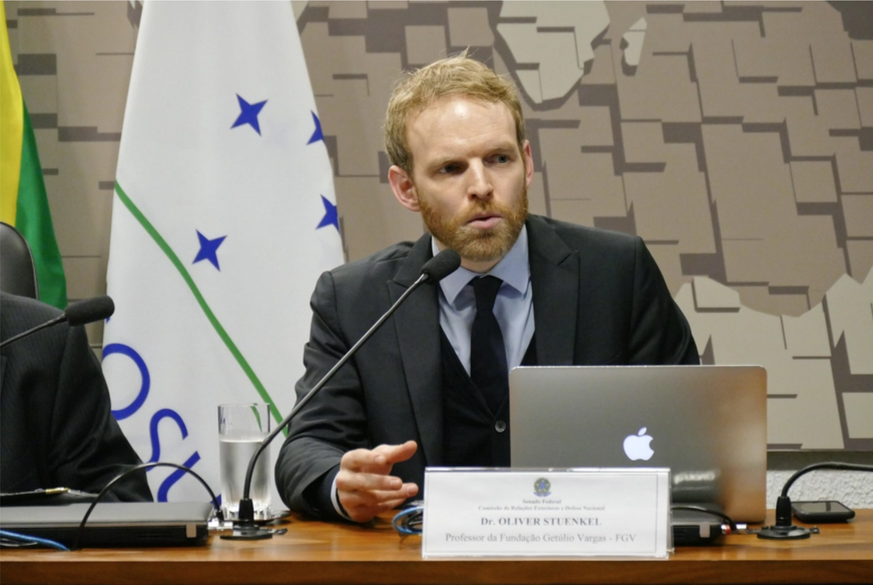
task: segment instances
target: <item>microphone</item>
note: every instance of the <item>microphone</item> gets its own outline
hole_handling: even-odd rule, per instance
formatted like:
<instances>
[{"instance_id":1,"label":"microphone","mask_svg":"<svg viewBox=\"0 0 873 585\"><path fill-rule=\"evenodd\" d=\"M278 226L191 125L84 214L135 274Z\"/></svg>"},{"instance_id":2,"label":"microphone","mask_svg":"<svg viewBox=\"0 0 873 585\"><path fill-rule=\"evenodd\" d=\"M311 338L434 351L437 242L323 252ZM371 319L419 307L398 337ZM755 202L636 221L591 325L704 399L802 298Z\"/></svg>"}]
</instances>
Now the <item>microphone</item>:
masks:
<instances>
[{"instance_id":1,"label":"microphone","mask_svg":"<svg viewBox=\"0 0 873 585\"><path fill-rule=\"evenodd\" d=\"M64 313L67 321L71 327L82 325L106 319L114 313L115 308L113 300L108 295L102 295L74 303L68 306Z\"/></svg>"},{"instance_id":2,"label":"microphone","mask_svg":"<svg viewBox=\"0 0 873 585\"><path fill-rule=\"evenodd\" d=\"M43 329L51 327L64 322L68 322L70 326L78 326L105 319L111 316L114 312L114 303L110 297L105 295L79 301L68 306L62 314L46 322L10 338L0 343L0 349L31 335Z\"/></svg>"},{"instance_id":3,"label":"microphone","mask_svg":"<svg viewBox=\"0 0 873 585\"><path fill-rule=\"evenodd\" d=\"M811 534L819 532L817 526L811 529L793 525L791 520L792 514L791 501L788 495L791 485L801 476L813 470L820 469L848 470L873 472L873 466L838 462L822 462L809 465L794 473L786 482L780 495L777 499L775 514L776 524L769 526L764 526L759 530L757 537L762 539L781 540L792 540L809 538Z\"/></svg>"},{"instance_id":4,"label":"microphone","mask_svg":"<svg viewBox=\"0 0 873 585\"><path fill-rule=\"evenodd\" d=\"M262 441L249 462L245 478L243 495L239 504L239 520L234 523L233 533L229 535L222 535L221 539L240 540L258 540L272 538L272 532L261 528L255 524L253 502L250 497L250 491L254 469L258 458L263 451L282 430L290 424L291 420L382 325L397 309L414 290L424 283L437 283L460 267L461 257L455 250L445 249L430 260L423 266L419 277L377 321L342 357L303 398L299 400L291 411L274 430Z\"/></svg>"},{"instance_id":5,"label":"microphone","mask_svg":"<svg viewBox=\"0 0 873 585\"><path fill-rule=\"evenodd\" d=\"M422 267L421 274L427 276L424 282L435 283L440 281L459 268L461 263L460 255L456 251L449 249L445 249L432 258ZM411 286L415 287L419 284L417 282Z\"/></svg>"}]
</instances>

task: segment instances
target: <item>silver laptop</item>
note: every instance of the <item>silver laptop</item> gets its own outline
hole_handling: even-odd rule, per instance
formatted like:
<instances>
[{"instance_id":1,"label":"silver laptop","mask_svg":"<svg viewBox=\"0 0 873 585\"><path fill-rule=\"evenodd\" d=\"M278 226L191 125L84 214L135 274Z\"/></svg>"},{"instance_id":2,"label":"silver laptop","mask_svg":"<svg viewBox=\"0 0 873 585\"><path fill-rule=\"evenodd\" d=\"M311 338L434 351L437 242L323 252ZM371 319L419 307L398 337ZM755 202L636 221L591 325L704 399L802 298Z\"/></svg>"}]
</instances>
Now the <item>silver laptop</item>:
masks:
<instances>
[{"instance_id":1,"label":"silver laptop","mask_svg":"<svg viewBox=\"0 0 873 585\"><path fill-rule=\"evenodd\" d=\"M520 367L512 370L509 377L510 397L511 459L512 467L670 467L672 480L672 504L716 506L737 522L759 522L765 519L767 441L766 372L761 366L565 366L559 367Z\"/></svg>"},{"instance_id":2,"label":"silver laptop","mask_svg":"<svg viewBox=\"0 0 873 585\"><path fill-rule=\"evenodd\" d=\"M206 544L208 536L208 521L212 511L212 504L193 502L155 503L139 503L101 502L96 505L87 522L80 545L90 547L190 546ZM73 545L79 532L79 526L89 506L86 502L66 505L3 507L0 513L0 528L20 534L53 540L67 546Z\"/></svg>"}]
</instances>

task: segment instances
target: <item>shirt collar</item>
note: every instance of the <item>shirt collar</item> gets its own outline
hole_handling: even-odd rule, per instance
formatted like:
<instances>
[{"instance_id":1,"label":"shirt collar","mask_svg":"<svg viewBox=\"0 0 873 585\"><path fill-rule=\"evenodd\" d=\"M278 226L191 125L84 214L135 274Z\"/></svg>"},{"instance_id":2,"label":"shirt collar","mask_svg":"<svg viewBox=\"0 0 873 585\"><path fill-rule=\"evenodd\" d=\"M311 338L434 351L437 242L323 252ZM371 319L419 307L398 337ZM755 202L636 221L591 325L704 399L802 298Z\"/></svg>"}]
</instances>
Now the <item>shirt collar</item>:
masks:
<instances>
[{"instance_id":1,"label":"shirt collar","mask_svg":"<svg viewBox=\"0 0 873 585\"><path fill-rule=\"evenodd\" d=\"M530 271L528 255L528 242L526 225L524 225L515 243L508 253L486 274L494 276L502 280L521 294L525 293L529 285L530 277ZM453 305L457 297L464 288L473 278L484 275L461 267L439 282L446 300ZM435 256L440 250L432 237L432 250Z\"/></svg>"}]
</instances>

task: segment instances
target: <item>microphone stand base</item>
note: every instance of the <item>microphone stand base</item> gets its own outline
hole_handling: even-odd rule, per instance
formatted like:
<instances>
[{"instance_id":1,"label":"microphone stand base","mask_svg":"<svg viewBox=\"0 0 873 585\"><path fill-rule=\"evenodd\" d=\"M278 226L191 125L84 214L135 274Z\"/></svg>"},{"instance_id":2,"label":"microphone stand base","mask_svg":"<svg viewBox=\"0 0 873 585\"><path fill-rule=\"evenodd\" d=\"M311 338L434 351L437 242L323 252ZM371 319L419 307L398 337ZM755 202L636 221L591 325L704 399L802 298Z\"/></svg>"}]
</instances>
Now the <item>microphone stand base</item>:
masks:
<instances>
[{"instance_id":1,"label":"microphone stand base","mask_svg":"<svg viewBox=\"0 0 873 585\"><path fill-rule=\"evenodd\" d=\"M231 534L221 535L220 539L233 540L264 540L273 538L273 531L269 529L265 529L253 524L242 523L244 524L235 525Z\"/></svg>"},{"instance_id":2,"label":"microphone stand base","mask_svg":"<svg viewBox=\"0 0 873 585\"><path fill-rule=\"evenodd\" d=\"M788 526L763 526L757 534L759 539L786 540L808 539L813 533L817 534L820 530L816 527L812 528L807 528L792 525Z\"/></svg>"},{"instance_id":3,"label":"microphone stand base","mask_svg":"<svg viewBox=\"0 0 873 585\"><path fill-rule=\"evenodd\" d=\"M273 534L272 530L259 527L254 520L254 508L252 498L244 497L239 500L238 519L234 522L232 534L228 535L222 535L221 538L228 540L263 540L272 538ZM246 496L248 492L248 483L246 489ZM251 463L248 472L251 473Z\"/></svg>"}]
</instances>

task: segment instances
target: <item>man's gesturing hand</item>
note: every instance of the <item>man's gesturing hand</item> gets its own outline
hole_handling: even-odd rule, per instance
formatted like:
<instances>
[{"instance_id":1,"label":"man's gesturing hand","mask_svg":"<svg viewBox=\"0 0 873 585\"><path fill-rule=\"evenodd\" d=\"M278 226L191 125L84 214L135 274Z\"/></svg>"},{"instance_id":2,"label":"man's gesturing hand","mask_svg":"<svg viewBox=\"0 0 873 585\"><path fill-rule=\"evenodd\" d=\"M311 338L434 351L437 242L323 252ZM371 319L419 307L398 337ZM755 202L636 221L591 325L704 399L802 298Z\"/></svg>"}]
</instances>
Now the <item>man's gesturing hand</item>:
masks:
<instances>
[{"instance_id":1,"label":"man's gesturing hand","mask_svg":"<svg viewBox=\"0 0 873 585\"><path fill-rule=\"evenodd\" d=\"M347 452L342 458L339 472L336 477L336 485L340 502L353 521L364 522L369 520L379 513L394 508L418 493L419 489L415 483L403 483L400 478L389 475L394 464L408 460L417 450L417 443L411 440L401 445L381 445L371 450L359 449Z\"/></svg>"}]
</instances>

